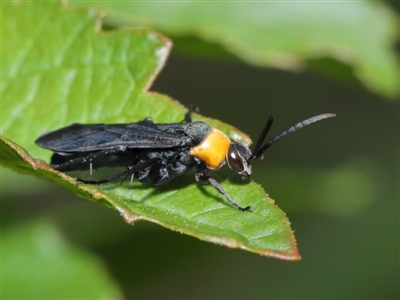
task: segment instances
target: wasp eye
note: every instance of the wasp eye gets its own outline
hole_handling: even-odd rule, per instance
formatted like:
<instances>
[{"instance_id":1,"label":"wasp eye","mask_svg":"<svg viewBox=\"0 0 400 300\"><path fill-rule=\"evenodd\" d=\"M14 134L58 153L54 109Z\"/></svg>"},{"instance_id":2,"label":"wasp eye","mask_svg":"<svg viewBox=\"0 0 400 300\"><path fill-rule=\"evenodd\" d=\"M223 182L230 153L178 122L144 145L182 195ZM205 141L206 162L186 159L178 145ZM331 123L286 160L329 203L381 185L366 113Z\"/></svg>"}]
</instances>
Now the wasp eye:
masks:
<instances>
[{"instance_id":1,"label":"wasp eye","mask_svg":"<svg viewBox=\"0 0 400 300\"><path fill-rule=\"evenodd\" d=\"M243 159L239 156L238 151L234 148L230 147L228 150L227 155L227 160L229 167L239 173L244 171Z\"/></svg>"}]
</instances>

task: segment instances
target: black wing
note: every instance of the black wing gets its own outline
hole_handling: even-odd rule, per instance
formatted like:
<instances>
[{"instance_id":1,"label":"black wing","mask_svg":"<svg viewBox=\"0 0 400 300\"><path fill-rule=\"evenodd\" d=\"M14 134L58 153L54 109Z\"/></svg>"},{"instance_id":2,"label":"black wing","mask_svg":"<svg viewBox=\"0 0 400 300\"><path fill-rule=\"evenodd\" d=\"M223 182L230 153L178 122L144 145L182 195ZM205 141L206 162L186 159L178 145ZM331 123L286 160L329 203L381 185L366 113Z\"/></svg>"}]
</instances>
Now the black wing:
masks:
<instances>
[{"instance_id":1,"label":"black wing","mask_svg":"<svg viewBox=\"0 0 400 300\"><path fill-rule=\"evenodd\" d=\"M123 146L130 148L171 148L188 145L193 141L181 131L167 132L164 127L161 131L156 124L146 125L144 121L139 123L121 124L85 124L74 124L69 126L43 135L35 141L38 146L57 152L82 152L102 150ZM170 124L175 125L179 127L180 124Z\"/></svg>"}]
</instances>

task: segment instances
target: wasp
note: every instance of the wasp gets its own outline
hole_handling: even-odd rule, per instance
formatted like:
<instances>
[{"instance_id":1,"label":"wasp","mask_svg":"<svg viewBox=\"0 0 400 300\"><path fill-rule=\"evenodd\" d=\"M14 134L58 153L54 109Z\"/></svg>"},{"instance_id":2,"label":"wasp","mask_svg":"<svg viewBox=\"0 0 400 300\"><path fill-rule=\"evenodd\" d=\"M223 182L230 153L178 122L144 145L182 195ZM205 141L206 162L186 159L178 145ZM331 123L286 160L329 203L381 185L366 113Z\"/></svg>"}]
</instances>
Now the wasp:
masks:
<instances>
[{"instance_id":1,"label":"wasp","mask_svg":"<svg viewBox=\"0 0 400 300\"><path fill-rule=\"evenodd\" d=\"M226 164L235 173L243 179L249 178L252 172L251 162L263 156L264 152L284 137L304 127L321 120L336 116L332 113L322 114L308 118L287 129L263 144L274 121L273 115L269 117L252 151L245 145L232 140L220 130L213 128L201 121L192 121L191 114L191 108L181 123L154 123L150 117L134 123L122 124L80 124L76 123L40 136L35 142L39 146L53 151L50 166L59 171L83 170L89 168L91 175L93 167L125 167L125 170L105 179L96 181L92 180L76 179L77 183L96 184L109 183L119 178L126 178L131 176L131 181L135 178L142 182L147 181L156 186L162 184L183 174L196 167L195 180L199 183L212 185L232 206L241 211L252 211L252 206L243 207L237 204L210 174L211 171L216 171Z\"/></svg>"}]
</instances>

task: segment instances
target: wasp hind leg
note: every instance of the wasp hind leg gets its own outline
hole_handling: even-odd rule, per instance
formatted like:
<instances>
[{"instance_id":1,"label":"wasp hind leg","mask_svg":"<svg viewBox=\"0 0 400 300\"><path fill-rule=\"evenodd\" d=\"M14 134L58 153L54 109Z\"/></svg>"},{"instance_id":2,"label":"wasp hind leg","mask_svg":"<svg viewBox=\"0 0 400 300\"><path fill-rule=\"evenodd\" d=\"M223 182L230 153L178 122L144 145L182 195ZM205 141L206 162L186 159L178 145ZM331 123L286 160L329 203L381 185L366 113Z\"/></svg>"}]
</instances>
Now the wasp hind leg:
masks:
<instances>
[{"instance_id":1,"label":"wasp hind leg","mask_svg":"<svg viewBox=\"0 0 400 300\"><path fill-rule=\"evenodd\" d=\"M58 164L53 162L55 160L55 156L53 154L52 162L50 166L55 169L59 171L73 170L75 165L76 166L83 163L88 162L90 163L90 175L92 175L92 167L93 169L92 162L95 160L99 158L118 153L122 153L126 151L126 147L117 147L115 148L109 149L91 153L85 156L80 156ZM55 155L58 155L57 157L60 157L56 152Z\"/></svg>"},{"instance_id":2,"label":"wasp hind leg","mask_svg":"<svg viewBox=\"0 0 400 300\"><path fill-rule=\"evenodd\" d=\"M205 184L210 184L221 194L229 201L232 206L241 211L252 211L254 208L250 205L246 207L242 207L232 200L231 198L222 187L218 182L218 181L213 178L209 176L207 176L202 173L196 173L195 177L197 182Z\"/></svg>"},{"instance_id":3,"label":"wasp hind leg","mask_svg":"<svg viewBox=\"0 0 400 300\"><path fill-rule=\"evenodd\" d=\"M115 175L102 180L97 180L95 181L91 180L87 180L76 178L75 181L77 183L89 184L98 185L106 183L110 183L119 178L123 177L123 180L127 178L129 176L135 174L135 173L148 167L153 165L156 159L152 159L136 165L134 166L130 166L125 170Z\"/></svg>"}]
</instances>

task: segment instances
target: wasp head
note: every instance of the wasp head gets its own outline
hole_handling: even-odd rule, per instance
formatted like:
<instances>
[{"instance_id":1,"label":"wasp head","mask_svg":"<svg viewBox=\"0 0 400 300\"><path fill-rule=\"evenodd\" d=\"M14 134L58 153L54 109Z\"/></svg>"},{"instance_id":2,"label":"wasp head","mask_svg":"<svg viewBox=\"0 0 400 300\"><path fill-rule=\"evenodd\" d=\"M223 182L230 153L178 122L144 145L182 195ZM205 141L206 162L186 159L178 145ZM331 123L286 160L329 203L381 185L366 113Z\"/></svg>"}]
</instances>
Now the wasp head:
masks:
<instances>
[{"instance_id":1,"label":"wasp head","mask_svg":"<svg viewBox=\"0 0 400 300\"><path fill-rule=\"evenodd\" d=\"M252 171L250 162L250 158L252 154L251 150L247 147L237 142L232 141L231 145L230 145L226 154L226 160L229 167L236 173L243 178L246 178L250 176Z\"/></svg>"}]
</instances>

